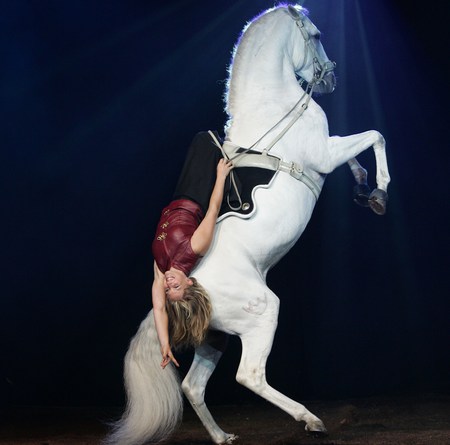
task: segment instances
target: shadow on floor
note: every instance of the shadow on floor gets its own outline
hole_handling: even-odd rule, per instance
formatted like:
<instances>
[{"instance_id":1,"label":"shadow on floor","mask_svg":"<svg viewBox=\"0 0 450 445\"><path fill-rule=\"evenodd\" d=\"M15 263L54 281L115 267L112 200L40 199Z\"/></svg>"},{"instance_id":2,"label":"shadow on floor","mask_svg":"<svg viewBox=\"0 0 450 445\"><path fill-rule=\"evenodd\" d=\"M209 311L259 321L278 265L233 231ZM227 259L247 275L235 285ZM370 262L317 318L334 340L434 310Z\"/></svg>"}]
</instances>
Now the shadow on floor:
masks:
<instances>
[{"instance_id":1,"label":"shadow on floor","mask_svg":"<svg viewBox=\"0 0 450 445\"><path fill-rule=\"evenodd\" d=\"M450 445L450 396L433 394L414 397L360 399L341 401L312 401L305 403L308 409L322 419L327 427L329 436L318 438L310 436L304 431L304 424L296 422L285 413L265 402L255 405L215 406L209 407L216 420L224 431L238 435L237 445L386 445ZM108 432L107 423L121 415L121 408L23 407L10 407L2 413L0 424L0 445L98 445ZM186 406L182 425L166 443L173 445L208 445L212 443L201 423L190 407Z\"/></svg>"}]
</instances>

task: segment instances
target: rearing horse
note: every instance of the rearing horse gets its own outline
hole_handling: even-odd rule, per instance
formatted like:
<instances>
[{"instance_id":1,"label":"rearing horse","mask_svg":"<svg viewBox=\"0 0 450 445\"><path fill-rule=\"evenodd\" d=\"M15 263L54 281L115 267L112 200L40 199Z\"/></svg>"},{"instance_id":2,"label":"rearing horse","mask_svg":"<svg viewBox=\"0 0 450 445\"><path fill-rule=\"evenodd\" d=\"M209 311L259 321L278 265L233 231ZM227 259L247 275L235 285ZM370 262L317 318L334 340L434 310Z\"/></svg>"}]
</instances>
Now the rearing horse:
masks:
<instances>
[{"instance_id":1,"label":"rearing horse","mask_svg":"<svg viewBox=\"0 0 450 445\"><path fill-rule=\"evenodd\" d=\"M127 394L127 410L105 443L135 445L165 439L176 427L182 415L182 390L216 444L231 443L237 436L225 432L216 424L204 401L205 388L223 352L223 345L228 335L238 335L242 343L242 356L236 377L237 381L291 415L295 420L305 422L308 432L326 433L323 422L302 405L279 392L267 383L265 369L276 330L280 299L266 285L266 274L294 245L306 227L327 174L344 163L349 163L357 183L357 202L371 206L376 213L384 214L389 176L385 152L385 141L380 133L373 130L345 137L329 136L326 115L312 97L313 92L332 92L335 86L334 65L327 57L320 41L320 33L300 6L281 5L263 12L246 26L234 50L225 98L229 119L225 129L226 139L224 150L234 161L237 168L241 165L255 165L276 171L268 186L256 188L253 193L254 209L247 219L234 215L219 220L213 243L208 253L192 273L208 291L213 308L209 334L203 344L197 347L191 368L180 386L176 369L171 366L161 370L159 346L151 311L143 322L131 343L125 359L125 383ZM369 147L373 147L377 165L377 188L369 195L366 184L367 174L354 157ZM244 147L239 155L236 147Z\"/></svg>"}]
</instances>

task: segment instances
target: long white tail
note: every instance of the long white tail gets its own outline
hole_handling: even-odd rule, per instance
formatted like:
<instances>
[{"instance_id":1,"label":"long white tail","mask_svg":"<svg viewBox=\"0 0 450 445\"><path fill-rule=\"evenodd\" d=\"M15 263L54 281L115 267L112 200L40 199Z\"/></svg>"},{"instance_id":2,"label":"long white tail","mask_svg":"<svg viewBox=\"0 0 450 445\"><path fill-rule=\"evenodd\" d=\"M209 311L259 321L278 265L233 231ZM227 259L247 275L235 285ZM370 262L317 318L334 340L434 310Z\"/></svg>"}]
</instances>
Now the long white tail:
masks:
<instances>
[{"instance_id":1,"label":"long white tail","mask_svg":"<svg viewBox=\"0 0 450 445\"><path fill-rule=\"evenodd\" d=\"M161 355L152 310L141 324L137 333L131 342L124 363L124 378L127 397L127 407L121 419L113 425L112 433L103 441L104 445L140 445L148 442L153 443L166 439L177 427L181 420L183 409L183 401L181 387L178 373L172 364L163 370L160 366Z\"/></svg>"}]
</instances>

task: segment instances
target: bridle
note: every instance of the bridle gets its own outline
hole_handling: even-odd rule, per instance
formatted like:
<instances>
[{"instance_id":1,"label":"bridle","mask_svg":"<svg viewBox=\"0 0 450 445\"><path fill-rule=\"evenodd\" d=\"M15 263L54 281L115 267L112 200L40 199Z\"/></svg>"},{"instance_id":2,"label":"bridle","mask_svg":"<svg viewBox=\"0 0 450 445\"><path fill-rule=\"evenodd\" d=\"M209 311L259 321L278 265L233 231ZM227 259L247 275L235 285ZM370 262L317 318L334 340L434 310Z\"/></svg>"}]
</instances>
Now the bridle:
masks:
<instances>
[{"instance_id":1,"label":"bridle","mask_svg":"<svg viewBox=\"0 0 450 445\"><path fill-rule=\"evenodd\" d=\"M304 40L305 46L305 55L308 54L308 49L313 61L313 66L314 70L313 79L307 84L306 89L314 88L317 85L321 83L326 75L334 70L336 66L336 63L328 60L322 64L320 61L320 58L315 46L311 40L311 35L306 31L304 20L304 16L299 14L298 18L293 18L297 27L300 31ZM299 84L301 85L307 81L300 78Z\"/></svg>"}]
</instances>

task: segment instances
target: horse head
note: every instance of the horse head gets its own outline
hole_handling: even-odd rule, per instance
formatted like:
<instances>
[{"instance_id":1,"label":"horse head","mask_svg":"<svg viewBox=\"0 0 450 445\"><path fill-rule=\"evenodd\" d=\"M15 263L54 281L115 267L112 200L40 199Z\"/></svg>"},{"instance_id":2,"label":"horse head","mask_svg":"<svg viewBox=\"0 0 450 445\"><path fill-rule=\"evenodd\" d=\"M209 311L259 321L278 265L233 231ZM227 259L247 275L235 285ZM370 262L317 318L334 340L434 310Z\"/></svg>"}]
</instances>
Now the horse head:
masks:
<instances>
[{"instance_id":1,"label":"horse head","mask_svg":"<svg viewBox=\"0 0 450 445\"><path fill-rule=\"evenodd\" d=\"M296 75L303 81L307 83L309 88L313 88L314 92L323 94L333 92L336 85L336 78L334 74L335 63L329 60L327 56L320 40L321 33L308 17L305 9L299 6L290 5L286 8L295 22L296 26L299 30L303 43L304 50L299 52L303 55L294 65ZM302 45L301 40L298 44Z\"/></svg>"}]
</instances>

